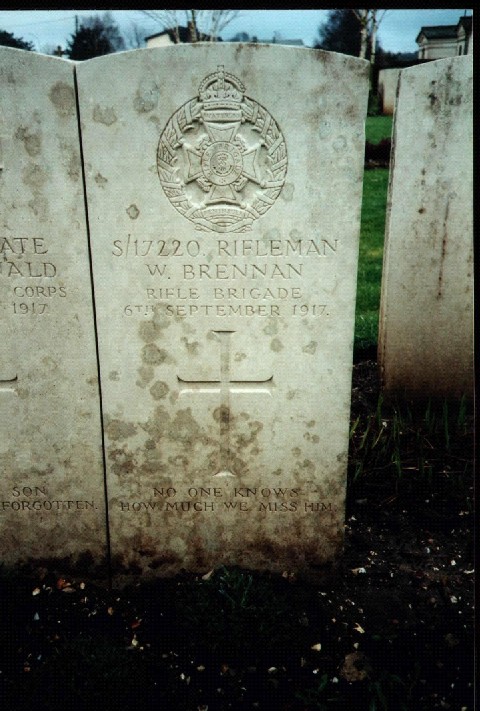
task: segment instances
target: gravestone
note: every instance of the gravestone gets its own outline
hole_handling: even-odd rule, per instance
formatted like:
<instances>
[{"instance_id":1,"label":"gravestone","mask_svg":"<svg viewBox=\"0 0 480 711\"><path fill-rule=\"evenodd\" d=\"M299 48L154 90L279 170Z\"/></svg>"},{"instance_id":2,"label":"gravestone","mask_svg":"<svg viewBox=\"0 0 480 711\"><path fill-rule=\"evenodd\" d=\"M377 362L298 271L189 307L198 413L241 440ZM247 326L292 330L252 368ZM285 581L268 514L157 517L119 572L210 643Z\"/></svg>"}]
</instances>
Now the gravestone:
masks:
<instances>
[{"instance_id":1,"label":"gravestone","mask_svg":"<svg viewBox=\"0 0 480 711\"><path fill-rule=\"evenodd\" d=\"M307 570L331 560L342 546L349 419L355 294L368 81L368 63L345 55L281 47L234 45L194 45L134 51L91 60L78 66L79 98L90 222L104 417L112 562L116 574L170 575L183 569L202 573L223 563L276 571Z\"/></svg>"},{"instance_id":2,"label":"gravestone","mask_svg":"<svg viewBox=\"0 0 480 711\"><path fill-rule=\"evenodd\" d=\"M0 47L0 199L2 210L0 241L0 310L1 328L0 351L0 558L6 564L49 562L91 571L104 564L106 539L100 415L88 247L73 70L72 63L21 50Z\"/></svg>"},{"instance_id":3,"label":"gravestone","mask_svg":"<svg viewBox=\"0 0 480 711\"><path fill-rule=\"evenodd\" d=\"M386 230L379 336L379 359L385 391L390 394L403 393L416 397L457 397L473 394L473 147L472 56L440 60L402 71L393 130L393 159L389 190L389 211Z\"/></svg>"}]
</instances>

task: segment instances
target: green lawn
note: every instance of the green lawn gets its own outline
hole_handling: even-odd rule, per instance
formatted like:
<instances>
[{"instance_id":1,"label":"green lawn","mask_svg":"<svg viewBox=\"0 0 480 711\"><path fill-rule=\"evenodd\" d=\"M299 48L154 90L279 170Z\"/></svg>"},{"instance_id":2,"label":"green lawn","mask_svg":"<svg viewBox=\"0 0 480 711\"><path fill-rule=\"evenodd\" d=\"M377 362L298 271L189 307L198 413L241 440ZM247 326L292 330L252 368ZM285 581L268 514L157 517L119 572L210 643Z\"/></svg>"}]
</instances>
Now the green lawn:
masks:
<instances>
[{"instance_id":1,"label":"green lawn","mask_svg":"<svg viewBox=\"0 0 480 711\"><path fill-rule=\"evenodd\" d=\"M382 139L390 137L392 132L392 124L393 116L368 116L366 120L366 140L373 144L379 143Z\"/></svg>"},{"instance_id":2,"label":"green lawn","mask_svg":"<svg viewBox=\"0 0 480 711\"><path fill-rule=\"evenodd\" d=\"M355 350L376 347L378 340L378 325L380 298L386 206L389 170L382 168L364 171L364 178L357 293L355 332ZM367 117L366 128L366 137L369 142L377 143L384 138L390 137L392 128L392 117L388 116Z\"/></svg>"}]
</instances>

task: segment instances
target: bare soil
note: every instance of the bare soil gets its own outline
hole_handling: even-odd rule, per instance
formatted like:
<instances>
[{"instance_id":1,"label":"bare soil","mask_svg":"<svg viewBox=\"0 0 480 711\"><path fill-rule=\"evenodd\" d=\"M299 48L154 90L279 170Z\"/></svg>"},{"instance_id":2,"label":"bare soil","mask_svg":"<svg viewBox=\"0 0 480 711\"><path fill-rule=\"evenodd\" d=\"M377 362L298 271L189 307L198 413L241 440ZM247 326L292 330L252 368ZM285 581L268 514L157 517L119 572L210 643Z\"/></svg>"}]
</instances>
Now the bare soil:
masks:
<instances>
[{"instance_id":1,"label":"bare soil","mask_svg":"<svg viewBox=\"0 0 480 711\"><path fill-rule=\"evenodd\" d=\"M0 697L3 709L164 709L168 711L308 711L329 709L427 711L431 709L474 711L474 691L472 467L473 425L465 436L449 441L448 453L433 446L429 456L438 463L433 475L421 476L407 464L400 475L393 476L391 460L357 476L351 471L348 488L345 551L340 561L330 569L321 585L306 584L287 571L281 576L225 568L203 577L186 575L111 592L61 570L38 569L33 577L12 570L0 577L2 608L0 628ZM354 365L352 422L365 423L377 409L379 391L375 361L366 359Z\"/></svg>"}]
</instances>

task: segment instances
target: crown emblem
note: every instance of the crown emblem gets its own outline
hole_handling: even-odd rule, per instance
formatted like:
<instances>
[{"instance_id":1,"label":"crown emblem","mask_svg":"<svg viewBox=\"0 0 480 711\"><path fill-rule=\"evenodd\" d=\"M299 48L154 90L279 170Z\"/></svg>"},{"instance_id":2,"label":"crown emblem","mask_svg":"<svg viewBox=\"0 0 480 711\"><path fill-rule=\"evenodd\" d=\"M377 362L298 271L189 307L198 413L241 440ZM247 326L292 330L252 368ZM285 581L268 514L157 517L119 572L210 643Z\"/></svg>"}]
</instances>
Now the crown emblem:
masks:
<instances>
[{"instance_id":1,"label":"crown emblem","mask_svg":"<svg viewBox=\"0 0 480 711\"><path fill-rule=\"evenodd\" d=\"M245 88L239 79L233 75L224 71L224 65L219 65L216 72L209 75L203 80L199 87L199 97L205 109L226 108L239 109L243 99Z\"/></svg>"}]
</instances>

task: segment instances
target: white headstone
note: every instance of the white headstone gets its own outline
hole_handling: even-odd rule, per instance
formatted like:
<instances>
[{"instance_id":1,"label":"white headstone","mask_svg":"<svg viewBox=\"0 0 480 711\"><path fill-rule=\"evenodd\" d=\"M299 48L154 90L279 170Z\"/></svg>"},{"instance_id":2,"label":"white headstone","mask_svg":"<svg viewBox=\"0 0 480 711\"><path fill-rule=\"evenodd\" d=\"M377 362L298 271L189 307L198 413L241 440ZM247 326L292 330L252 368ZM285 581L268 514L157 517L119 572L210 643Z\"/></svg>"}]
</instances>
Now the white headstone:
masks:
<instances>
[{"instance_id":1,"label":"white headstone","mask_svg":"<svg viewBox=\"0 0 480 711\"><path fill-rule=\"evenodd\" d=\"M0 557L6 564L50 562L90 572L105 564L106 538L99 399L88 248L73 71L72 63L21 50L0 47L0 199L2 211L0 238L0 494Z\"/></svg>"},{"instance_id":2,"label":"white headstone","mask_svg":"<svg viewBox=\"0 0 480 711\"><path fill-rule=\"evenodd\" d=\"M224 43L141 50L91 60L78 66L79 96L91 231L105 423L107 474L113 562L116 573L171 574L182 569L204 571L223 563L281 571L304 569L330 561L342 546L349 417L356 276L368 83L368 63L344 55L275 46L246 46Z\"/></svg>"},{"instance_id":3,"label":"white headstone","mask_svg":"<svg viewBox=\"0 0 480 711\"><path fill-rule=\"evenodd\" d=\"M473 138L472 56L437 61L402 71L394 124L392 173L390 180L382 290L379 343L379 360L386 392L428 397L471 396L473 388Z\"/></svg>"}]
</instances>

